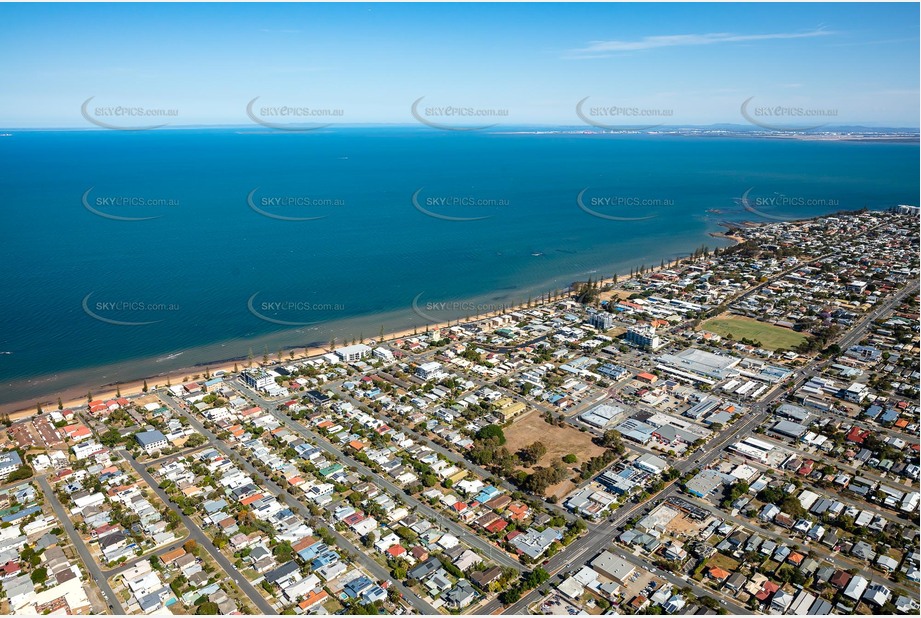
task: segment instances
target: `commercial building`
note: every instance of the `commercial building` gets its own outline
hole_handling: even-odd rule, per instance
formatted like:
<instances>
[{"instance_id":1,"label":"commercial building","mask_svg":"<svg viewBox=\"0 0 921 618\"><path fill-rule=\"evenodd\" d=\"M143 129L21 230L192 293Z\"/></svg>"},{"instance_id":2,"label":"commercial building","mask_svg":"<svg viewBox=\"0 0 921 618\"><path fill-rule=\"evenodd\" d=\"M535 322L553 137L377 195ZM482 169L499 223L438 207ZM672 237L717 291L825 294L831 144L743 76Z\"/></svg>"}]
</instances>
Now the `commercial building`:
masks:
<instances>
[{"instance_id":1,"label":"commercial building","mask_svg":"<svg viewBox=\"0 0 921 618\"><path fill-rule=\"evenodd\" d=\"M780 420L771 427L770 432L794 439L798 439L806 433L807 428L801 424L786 420Z\"/></svg>"},{"instance_id":2,"label":"commercial building","mask_svg":"<svg viewBox=\"0 0 921 618\"><path fill-rule=\"evenodd\" d=\"M628 583L630 577L635 571L636 567L632 564L610 552L604 551L591 561L590 566L595 570L606 577L622 585Z\"/></svg>"},{"instance_id":3,"label":"commercial building","mask_svg":"<svg viewBox=\"0 0 921 618\"><path fill-rule=\"evenodd\" d=\"M683 416L694 419L698 419L711 412L723 403L721 399L714 397L704 397L695 405L689 409L683 412Z\"/></svg>"},{"instance_id":4,"label":"commercial building","mask_svg":"<svg viewBox=\"0 0 921 618\"><path fill-rule=\"evenodd\" d=\"M689 348L677 354L664 354L658 358L659 363L658 368L674 375L695 381L709 384L738 375L738 371L734 369L742 359L730 356L715 354L694 348Z\"/></svg>"},{"instance_id":5,"label":"commercial building","mask_svg":"<svg viewBox=\"0 0 921 618\"><path fill-rule=\"evenodd\" d=\"M810 417L809 411L799 406L788 403L782 403L775 411L775 415L785 418L798 423L803 423L808 421Z\"/></svg>"},{"instance_id":6,"label":"commercial building","mask_svg":"<svg viewBox=\"0 0 921 618\"><path fill-rule=\"evenodd\" d=\"M580 415L580 420L587 424L600 429L606 429L609 424L624 412L623 408L606 404L600 404L588 410Z\"/></svg>"},{"instance_id":7,"label":"commercial building","mask_svg":"<svg viewBox=\"0 0 921 618\"><path fill-rule=\"evenodd\" d=\"M526 533L521 534L512 539L511 543L519 551L532 559L537 559L549 548L552 543L562 538L562 534L559 530L549 527L540 532L533 528L529 528Z\"/></svg>"},{"instance_id":8,"label":"commercial building","mask_svg":"<svg viewBox=\"0 0 921 618\"><path fill-rule=\"evenodd\" d=\"M646 444L652 439L654 430L656 432L656 427L640 421L630 418L614 428L617 431L625 438L632 440L641 444Z\"/></svg>"},{"instance_id":9,"label":"commercial building","mask_svg":"<svg viewBox=\"0 0 921 618\"><path fill-rule=\"evenodd\" d=\"M651 454L642 454L632 463L635 467L653 474L661 474L669 468L668 463L663 459Z\"/></svg>"},{"instance_id":10,"label":"commercial building","mask_svg":"<svg viewBox=\"0 0 921 618\"><path fill-rule=\"evenodd\" d=\"M774 450L774 446L767 442L750 437L745 438L745 439L730 446L729 450L734 452L744 457L763 463L767 462L767 456Z\"/></svg>"},{"instance_id":11,"label":"commercial building","mask_svg":"<svg viewBox=\"0 0 921 618\"><path fill-rule=\"evenodd\" d=\"M724 474L715 470L708 469L704 469L688 481L685 487L690 494L700 498L705 498L725 484L733 482L736 479L730 475Z\"/></svg>"}]
</instances>

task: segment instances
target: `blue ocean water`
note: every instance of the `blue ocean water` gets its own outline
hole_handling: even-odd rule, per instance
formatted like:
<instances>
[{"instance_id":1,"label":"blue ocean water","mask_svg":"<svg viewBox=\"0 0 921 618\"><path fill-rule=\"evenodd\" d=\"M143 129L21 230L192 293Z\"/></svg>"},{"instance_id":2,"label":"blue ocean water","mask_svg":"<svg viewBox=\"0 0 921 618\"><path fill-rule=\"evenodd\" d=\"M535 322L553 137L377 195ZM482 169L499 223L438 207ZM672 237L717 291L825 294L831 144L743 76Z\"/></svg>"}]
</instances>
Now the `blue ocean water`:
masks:
<instances>
[{"instance_id":1,"label":"blue ocean water","mask_svg":"<svg viewBox=\"0 0 921 618\"><path fill-rule=\"evenodd\" d=\"M846 209L884 209L900 203L918 203L918 143L878 143L639 135L513 134L402 128L356 128L298 133L227 129L140 131L14 131L0 139L4 173L0 188L5 218L1 233L5 268L1 269L0 404L88 383L124 381L213 360L275 352L284 347L374 337L384 330L426 325L426 318L454 319L541 294L587 276L606 276L726 242L707 236L723 221L805 217ZM748 190L763 219L739 206L739 197Z\"/></svg>"}]
</instances>

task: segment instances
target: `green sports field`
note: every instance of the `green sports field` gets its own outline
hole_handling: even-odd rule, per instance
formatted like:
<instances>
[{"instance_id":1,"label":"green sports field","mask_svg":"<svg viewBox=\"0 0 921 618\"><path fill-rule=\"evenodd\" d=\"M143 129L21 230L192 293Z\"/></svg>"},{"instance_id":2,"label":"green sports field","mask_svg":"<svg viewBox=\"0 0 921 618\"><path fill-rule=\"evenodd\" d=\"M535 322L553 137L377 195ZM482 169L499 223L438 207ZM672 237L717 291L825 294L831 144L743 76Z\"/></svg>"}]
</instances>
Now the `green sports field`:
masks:
<instances>
[{"instance_id":1,"label":"green sports field","mask_svg":"<svg viewBox=\"0 0 921 618\"><path fill-rule=\"evenodd\" d=\"M789 329L761 322L747 317L730 315L725 315L710 319L701 324L699 328L726 337L730 335L737 341L747 339L760 342L762 347L769 350L788 349L793 348L808 338L804 335Z\"/></svg>"}]
</instances>

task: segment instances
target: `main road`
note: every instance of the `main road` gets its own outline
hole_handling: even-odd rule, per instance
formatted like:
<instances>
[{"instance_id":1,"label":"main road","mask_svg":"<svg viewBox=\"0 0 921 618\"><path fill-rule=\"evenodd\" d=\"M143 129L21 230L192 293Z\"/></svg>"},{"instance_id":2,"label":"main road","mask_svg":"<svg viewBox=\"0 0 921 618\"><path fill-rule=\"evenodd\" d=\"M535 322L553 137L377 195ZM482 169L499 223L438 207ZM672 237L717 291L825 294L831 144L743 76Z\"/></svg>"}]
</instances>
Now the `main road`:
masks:
<instances>
[{"instance_id":1,"label":"main road","mask_svg":"<svg viewBox=\"0 0 921 618\"><path fill-rule=\"evenodd\" d=\"M703 468L721 454L722 449L729 440L743 437L766 420L768 407L788 390L794 390L830 363L831 359L821 360L817 357L795 372L790 384L779 384L759 402L752 406L748 420L730 425L703 448L703 455L694 459L693 455L675 465L676 469L683 474L695 468ZM619 508L609 519L612 524L610 528L602 526L595 528L553 557L544 567L551 575L558 575L560 571L587 563L595 554L608 546L613 540L613 533L639 510L650 506L651 501L635 505L626 504ZM914 282L881 304L840 337L837 342L841 348L846 348L858 341L870 323L891 309L907 295L918 291L919 284ZM504 609L502 613L511 615L526 613L528 608L540 598L539 590L533 590L526 594L516 603ZM686 580L667 573L660 573L661 577L678 586L690 585L695 594L715 594L712 590L705 591ZM659 502L677 493L678 485L674 481L650 499ZM496 598L479 608L477 612L492 614L502 610L502 605ZM634 564L649 569L648 561L643 561L615 547L613 552ZM731 612L739 614L749 614L749 610L730 601L720 599L721 603Z\"/></svg>"}]
</instances>

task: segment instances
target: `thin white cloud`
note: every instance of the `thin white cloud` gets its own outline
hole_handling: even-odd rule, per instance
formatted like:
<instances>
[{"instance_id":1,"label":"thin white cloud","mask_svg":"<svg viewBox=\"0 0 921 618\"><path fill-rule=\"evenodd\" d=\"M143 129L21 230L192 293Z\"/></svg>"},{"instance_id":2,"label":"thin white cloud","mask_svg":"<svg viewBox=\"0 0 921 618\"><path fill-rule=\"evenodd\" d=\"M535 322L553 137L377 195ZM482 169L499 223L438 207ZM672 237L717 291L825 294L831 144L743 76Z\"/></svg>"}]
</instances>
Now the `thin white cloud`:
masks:
<instances>
[{"instance_id":1,"label":"thin white cloud","mask_svg":"<svg viewBox=\"0 0 921 618\"><path fill-rule=\"evenodd\" d=\"M829 35L834 33L823 29L817 29L805 32L787 33L749 34L719 33L648 36L634 41L622 40L594 41L584 48L572 50L573 57L594 57L605 56L614 53L640 51L659 48L709 45L726 43L730 43L811 38Z\"/></svg>"}]
</instances>

